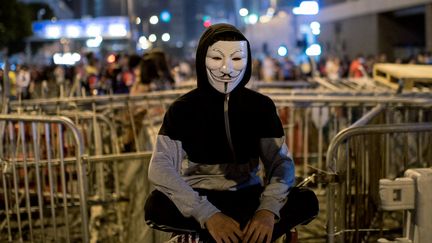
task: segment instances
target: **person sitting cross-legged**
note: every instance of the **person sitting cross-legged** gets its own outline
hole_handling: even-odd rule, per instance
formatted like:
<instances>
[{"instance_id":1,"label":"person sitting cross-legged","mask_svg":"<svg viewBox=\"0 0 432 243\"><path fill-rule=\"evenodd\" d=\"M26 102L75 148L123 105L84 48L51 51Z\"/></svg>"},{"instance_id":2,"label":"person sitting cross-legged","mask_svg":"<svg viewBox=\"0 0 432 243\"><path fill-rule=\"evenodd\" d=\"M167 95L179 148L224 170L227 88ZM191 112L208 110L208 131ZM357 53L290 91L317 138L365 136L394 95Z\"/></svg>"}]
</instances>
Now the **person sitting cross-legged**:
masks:
<instances>
[{"instance_id":1,"label":"person sitting cross-legged","mask_svg":"<svg viewBox=\"0 0 432 243\"><path fill-rule=\"evenodd\" d=\"M318 214L318 203L315 195L312 191L295 188L295 167L285 142L284 131L273 101L268 97L245 87L251 76L251 49L248 41L240 31L230 24L216 24L208 27L200 39L196 54L197 88L178 98L169 108L165 115L162 126L159 132L149 168L149 179L156 188L147 199L145 207L145 217L147 224L156 229L177 233L195 232L206 242L271 242L283 235L289 233L291 228L311 220Z\"/></svg>"}]
</instances>

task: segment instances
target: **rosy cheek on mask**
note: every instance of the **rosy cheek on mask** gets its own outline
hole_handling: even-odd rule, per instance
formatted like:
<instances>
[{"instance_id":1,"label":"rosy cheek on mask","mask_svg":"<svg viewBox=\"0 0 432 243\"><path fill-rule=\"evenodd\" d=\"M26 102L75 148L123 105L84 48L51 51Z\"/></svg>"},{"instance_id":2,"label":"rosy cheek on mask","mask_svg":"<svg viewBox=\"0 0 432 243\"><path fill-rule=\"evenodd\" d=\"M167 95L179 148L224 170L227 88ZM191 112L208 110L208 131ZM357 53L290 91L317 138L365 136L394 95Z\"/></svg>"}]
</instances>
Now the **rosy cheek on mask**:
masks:
<instances>
[{"instance_id":1,"label":"rosy cheek on mask","mask_svg":"<svg viewBox=\"0 0 432 243\"><path fill-rule=\"evenodd\" d=\"M245 59L240 60L242 61L237 61L233 63L233 69L239 71L240 71L246 68L247 60Z\"/></svg>"},{"instance_id":2,"label":"rosy cheek on mask","mask_svg":"<svg viewBox=\"0 0 432 243\"><path fill-rule=\"evenodd\" d=\"M223 65L224 64L220 61L215 61L211 58L207 57L206 60L206 67L211 70L220 69Z\"/></svg>"}]
</instances>

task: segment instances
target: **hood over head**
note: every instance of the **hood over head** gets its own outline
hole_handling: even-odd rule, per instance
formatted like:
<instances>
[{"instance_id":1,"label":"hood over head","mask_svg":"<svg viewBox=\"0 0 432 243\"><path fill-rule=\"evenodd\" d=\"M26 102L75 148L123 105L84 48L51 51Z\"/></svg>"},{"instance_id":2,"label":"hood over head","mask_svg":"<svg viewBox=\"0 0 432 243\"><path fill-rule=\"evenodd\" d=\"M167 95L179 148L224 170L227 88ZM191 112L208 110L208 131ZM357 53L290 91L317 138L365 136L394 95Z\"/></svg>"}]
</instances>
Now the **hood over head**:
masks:
<instances>
[{"instance_id":1,"label":"hood over head","mask_svg":"<svg viewBox=\"0 0 432 243\"><path fill-rule=\"evenodd\" d=\"M198 88L208 88L212 89L216 91L209 82L207 75L205 62L207 53L208 47L212 45L218 41L246 41L248 50L247 59L246 69L243 77L239 84L235 87L233 91L234 91L240 87L244 87L248 82L250 78L251 74L251 54L249 41L246 38L237 28L229 24L222 23L210 26L202 35L200 39L196 53L196 62L197 84Z\"/></svg>"}]
</instances>

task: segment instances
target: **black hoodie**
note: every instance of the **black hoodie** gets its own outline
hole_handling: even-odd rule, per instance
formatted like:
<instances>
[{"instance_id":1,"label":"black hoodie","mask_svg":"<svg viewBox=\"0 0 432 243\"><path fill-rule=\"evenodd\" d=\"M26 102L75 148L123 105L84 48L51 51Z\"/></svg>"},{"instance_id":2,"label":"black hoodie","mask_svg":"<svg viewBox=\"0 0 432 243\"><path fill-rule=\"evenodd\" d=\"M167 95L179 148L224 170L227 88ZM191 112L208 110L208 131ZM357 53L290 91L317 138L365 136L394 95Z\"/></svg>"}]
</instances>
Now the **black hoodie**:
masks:
<instances>
[{"instance_id":1,"label":"black hoodie","mask_svg":"<svg viewBox=\"0 0 432 243\"><path fill-rule=\"evenodd\" d=\"M243 34L231 25L225 24L219 24L209 27L201 37L196 54L197 88L183 96L173 103L166 115L160 134L168 136L173 139L182 141L183 146L190 160L199 163L208 164L239 163L246 163L252 160L258 160L259 154L259 140L263 138L282 137L284 133L274 105L270 98L248 89L244 87L250 79L251 71L251 53L248 41L248 60L244 77L234 90L228 95L221 93L212 87L208 80L206 71L205 60L208 47L220 39L232 35L237 39L247 41ZM224 114L224 102L228 102L228 114Z\"/></svg>"},{"instance_id":2,"label":"black hoodie","mask_svg":"<svg viewBox=\"0 0 432 243\"><path fill-rule=\"evenodd\" d=\"M251 76L251 57L250 48L248 43L248 60L244 77L234 90L227 95L219 92L209 83L206 72L205 59L208 47L219 40L248 40L234 27L227 24L219 24L209 27L201 37L196 55L197 79L198 87L177 99L170 107L165 115L163 123L158 135L153 155L149 169L149 179L156 187L170 198L185 217L192 216L203 226L206 220L213 214L218 211L207 199L198 195L192 188L199 188L215 190L236 190L250 186L265 183L258 174L259 166L259 160L263 162L266 175L267 186L262 194L260 208L270 210L277 216L284 203L289 188L294 182L294 166L284 142L284 132L274 104L270 98L244 87Z\"/></svg>"}]
</instances>

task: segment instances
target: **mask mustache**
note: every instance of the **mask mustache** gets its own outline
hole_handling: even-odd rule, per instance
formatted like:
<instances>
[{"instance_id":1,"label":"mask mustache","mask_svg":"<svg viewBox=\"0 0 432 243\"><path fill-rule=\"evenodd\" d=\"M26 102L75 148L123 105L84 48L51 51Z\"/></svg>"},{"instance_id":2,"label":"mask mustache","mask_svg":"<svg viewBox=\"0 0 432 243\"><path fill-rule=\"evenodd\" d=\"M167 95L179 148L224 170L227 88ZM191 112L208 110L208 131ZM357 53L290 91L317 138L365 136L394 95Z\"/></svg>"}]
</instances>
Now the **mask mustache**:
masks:
<instances>
[{"instance_id":1,"label":"mask mustache","mask_svg":"<svg viewBox=\"0 0 432 243\"><path fill-rule=\"evenodd\" d=\"M222 75L218 75L214 74L216 77L224 79L232 79L238 77L238 76L240 73L236 75L226 74L228 73L223 73Z\"/></svg>"},{"instance_id":2,"label":"mask mustache","mask_svg":"<svg viewBox=\"0 0 432 243\"><path fill-rule=\"evenodd\" d=\"M235 71L234 71L230 73L223 72L218 70L213 70L207 69L212 76L216 79L220 79L220 81L224 82L228 81L232 81L234 79L238 78L239 76L242 72L240 70L238 73Z\"/></svg>"}]
</instances>

